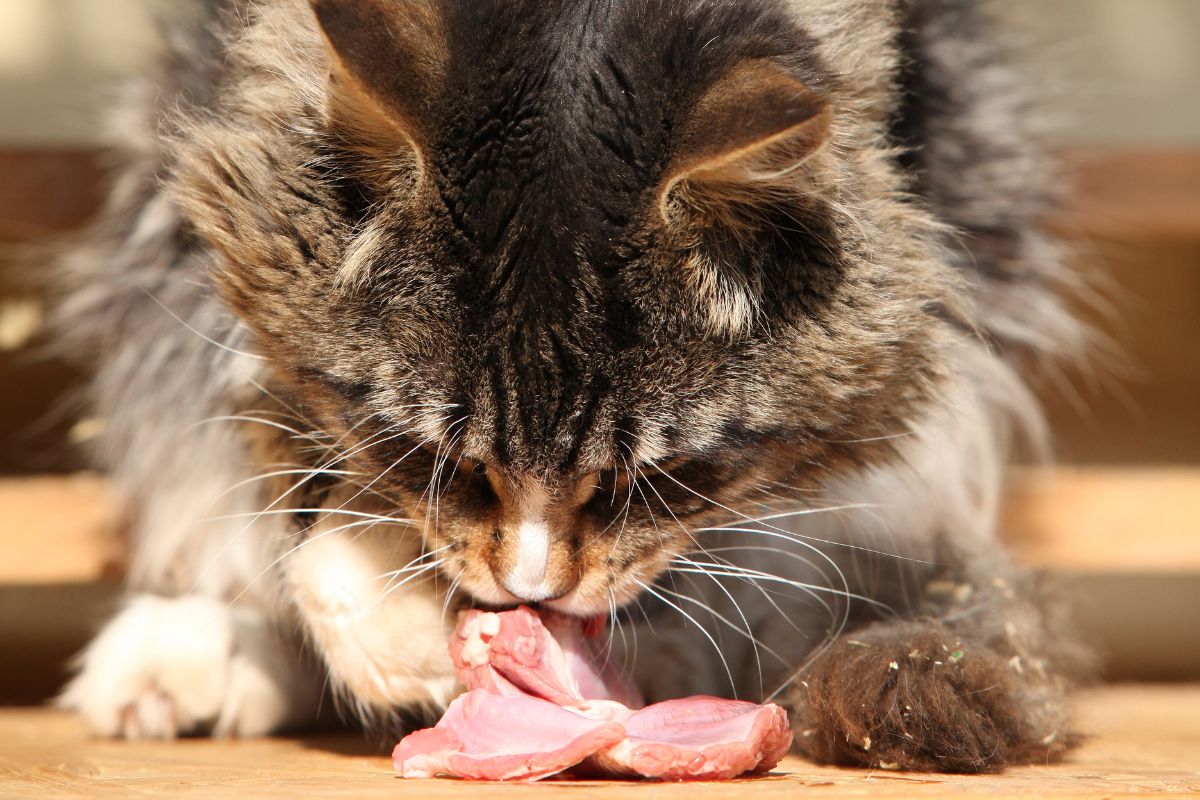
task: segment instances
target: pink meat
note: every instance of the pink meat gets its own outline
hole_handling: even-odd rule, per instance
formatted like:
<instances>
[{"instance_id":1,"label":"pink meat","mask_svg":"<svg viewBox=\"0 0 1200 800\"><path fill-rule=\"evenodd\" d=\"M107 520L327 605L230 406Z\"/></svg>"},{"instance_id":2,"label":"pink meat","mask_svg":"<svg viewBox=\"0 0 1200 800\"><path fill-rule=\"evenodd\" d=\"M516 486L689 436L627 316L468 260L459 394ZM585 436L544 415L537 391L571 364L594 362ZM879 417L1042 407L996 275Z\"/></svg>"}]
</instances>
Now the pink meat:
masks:
<instances>
[{"instance_id":1,"label":"pink meat","mask_svg":"<svg viewBox=\"0 0 1200 800\"><path fill-rule=\"evenodd\" d=\"M773 704L760 705L705 696L695 696L657 703L634 713L622 721L627 735L623 740L591 756L587 764L589 768L607 775L648 777L669 780L729 779L748 772L765 772L777 765L790 747L792 736L785 710Z\"/></svg>"},{"instance_id":2,"label":"pink meat","mask_svg":"<svg viewBox=\"0 0 1200 800\"><path fill-rule=\"evenodd\" d=\"M497 613L474 610L463 613L449 649L467 693L453 702L436 727L411 734L398 744L393 755L396 768L405 778L444 775L493 780L536 780L578 765L580 771L609 776L657 778L667 780L725 779L773 768L790 747L792 736L784 710L773 704L762 705L703 696L671 700L643 708L637 689L602 659L598 659L592 641L603 625L550 613L541 616L527 607Z\"/></svg>"},{"instance_id":3,"label":"pink meat","mask_svg":"<svg viewBox=\"0 0 1200 800\"><path fill-rule=\"evenodd\" d=\"M561 772L600 750L614 745L625 737L624 727L617 723L586 718L545 700L524 695L501 695L475 689L455 699L435 727L415 732L402 740L393 751L393 766L405 778L427 778L442 774L478 780L536 780Z\"/></svg>"},{"instance_id":4,"label":"pink meat","mask_svg":"<svg viewBox=\"0 0 1200 800\"><path fill-rule=\"evenodd\" d=\"M611 700L633 708L641 708L643 702L637 689L589 645L580 620L552 613L540 616L530 608L524 606L501 613L472 610L463 613L450 646L451 656L457 667L460 681L469 689L482 688L505 694L524 692L563 705L581 705L580 701Z\"/></svg>"}]
</instances>

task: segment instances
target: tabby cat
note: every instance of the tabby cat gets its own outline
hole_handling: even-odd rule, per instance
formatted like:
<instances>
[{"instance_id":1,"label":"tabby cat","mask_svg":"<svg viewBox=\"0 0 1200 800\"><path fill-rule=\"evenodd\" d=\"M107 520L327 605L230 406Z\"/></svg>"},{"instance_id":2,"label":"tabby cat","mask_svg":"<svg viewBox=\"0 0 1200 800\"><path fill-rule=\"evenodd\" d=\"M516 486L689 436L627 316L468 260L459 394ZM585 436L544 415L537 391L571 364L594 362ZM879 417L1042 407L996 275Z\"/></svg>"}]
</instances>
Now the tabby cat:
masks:
<instances>
[{"instance_id":1,"label":"tabby cat","mask_svg":"<svg viewBox=\"0 0 1200 800\"><path fill-rule=\"evenodd\" d=\"M1064 700L1074 649L994 538L998 494L1013 441L1045 438L1025 377L1040 360L1072 356L1083 338L1059 291L1071 283L1058 245L1037 229L1053 175L1031 140L1036 121L997 24L977 2L938 0L209 0L172 40L170 62L123 107L122 168L104 214L60 260L62 341L96 366L91 403L106 429L97 457L127 496L134 515L128 602L84 653L62 700L101 734L129 737L262 734L312 723L328 685L341 708L374 725L438 710L457 690L445 646L458 607L529 604L611 621L609 658L620 659L651 698L702 692L787 702L801 752L822 761L906 769L986 771L1060 755L1072 742Z\"/></svg>"}]
</instances>

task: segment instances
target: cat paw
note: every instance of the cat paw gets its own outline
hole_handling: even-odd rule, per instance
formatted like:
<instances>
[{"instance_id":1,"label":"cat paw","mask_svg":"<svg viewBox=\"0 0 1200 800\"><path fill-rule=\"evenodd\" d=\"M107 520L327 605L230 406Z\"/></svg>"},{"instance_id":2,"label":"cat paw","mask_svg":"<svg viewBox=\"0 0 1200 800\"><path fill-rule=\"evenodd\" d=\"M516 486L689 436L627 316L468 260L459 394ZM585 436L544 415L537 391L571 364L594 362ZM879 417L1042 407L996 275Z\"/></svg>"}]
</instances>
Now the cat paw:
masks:
<instances>
[{"instance_id":1,"label":"cat paw","mask_svg":"<svg viewBox=\"0 0 1200 800\"><path fill-rule=\"evenodd\" d=\"M817 761L892 769L950 772L994 772L1012 764L1053 760L1065 753L1075 741L1068 727L1063 687L1051 677L1027 674L1019 660L964 641L942 625L930 622L879 623L845 634L799 678L791 698L797 750Z\"/></svg>"},{"instance_id":2,"label":"cat paw","mask_svg":"<svg viewBox=\"0 0 1200 800\"><path fill-rule=\"evenodd\" d=\"M130 738L165 738L202 733L244 736L262 735L314 718L320 687L317 678L301 667L299 654L257 612L232 610L224 602L202 597L166 598L144 595L132 599L80 656L80 670L59 699L59 704L80 714L94 732L106 736Z\"/></svg>"}]
</instances>

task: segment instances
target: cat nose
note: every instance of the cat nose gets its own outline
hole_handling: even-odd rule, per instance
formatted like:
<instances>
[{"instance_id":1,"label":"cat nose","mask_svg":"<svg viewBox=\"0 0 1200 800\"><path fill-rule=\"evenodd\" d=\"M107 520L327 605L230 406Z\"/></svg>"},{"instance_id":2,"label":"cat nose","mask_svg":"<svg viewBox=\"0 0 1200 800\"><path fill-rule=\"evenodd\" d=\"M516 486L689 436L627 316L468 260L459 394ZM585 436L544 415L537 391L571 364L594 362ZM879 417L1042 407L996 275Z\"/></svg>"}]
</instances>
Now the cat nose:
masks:
<instances>
[{"instance_id":1,"label":"cat nose","mask_svg":"<svg viewBox=\"0 0 1200 800\"><path fill-rule=\"evenodd\" d=\"M544 521L533 519L521 521L514 533L505 537L507 557L491 564L496 581L508 592L524 602L541 602L559 598L571 591L579 581L576 571L562 553L555 553L556 547L551 531Z\"/></svg>"}]
</instances>

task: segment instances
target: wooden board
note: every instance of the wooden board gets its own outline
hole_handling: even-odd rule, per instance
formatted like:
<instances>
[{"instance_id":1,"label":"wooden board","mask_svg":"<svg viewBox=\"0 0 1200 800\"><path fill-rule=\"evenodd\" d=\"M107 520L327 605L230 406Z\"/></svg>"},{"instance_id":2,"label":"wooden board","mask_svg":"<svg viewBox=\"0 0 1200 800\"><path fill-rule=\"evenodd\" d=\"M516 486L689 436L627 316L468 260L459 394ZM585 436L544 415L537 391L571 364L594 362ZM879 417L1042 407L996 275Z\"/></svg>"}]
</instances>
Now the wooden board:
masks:
<instances>
[{"instance_id":1,"label":"wooden board","mask_svg":"<svg viewBox=\"0 0 1200 800\"><path fill-rule=\"evenodd\" d=\"M0 584L12 585L81 583L119 576L123 571L124 552L122 508L107 482L95 475L81 474L67 477L49 476L0 480Z\"/></svg>"},{"instance_id":2,"label":"wooden board","mask_svg":"<svg viewBox=\"0 0 1200 800\"><path fill-rule=\"evenodd\" d=\"M1056 571L1140 573L1200 573L1200 469L1189 467L1165 468L1060 468L1049 470L1017 470L1011 476L999 530L1024 564Z\"/></svg>"},{"instance_id":3,"label":"wooden board","mask_svg":"<svg viewBox=\"0 0 1200 800\"><path fill-rule=\"evenodd\" d=\"M1054 227L1067 236L1128 241L1196 240L1200 235L1200 153L1191 148L1163 149L1118 149L1110 147L1075 147L1063 153L1062 158L1073 189L1060 214L1053 221Z\"/></svg>"},{"instance_id":4,"label":"wooden board","mask_svg":"<svg viewBox=\"0 0 1200 800\"><path fill-rule=\"evenodd\" d=\"M92 149L25 148L0 150L0 174L5 177L0 183L0 239L23 239L78 226L90 216L102 200L105 183L105 162L112 160L103 153Z\"/></svg>"},{"instance_id":5,"label":"wooden board","mask_svg":"<svg viewBox=\"0 0 1200 800\"><path fill-rule=\"evenodd\" d=\"M1147 796L1200 790L1200 686L1119 686L1090 691L1079 700L1080 726L1092 736L1065 764L1016 768L1000 776L955 776L824 768L791 757L771 776L727 783L685 784L579 781L552 781L534 785L482 784L446 780L406 781L393 775L388 758L364 746L361 736L245 741L190 740L172 743L128 743L90 740L75 719L51 710L10 710L0 712L0 797L123 797L162 794L193 797L420 798L501 798L505 800L552 796L604 800L675 798L710 800L725 798L957 797L1028 798Z\"/></svg>"},{"instance_id":6,"label":"wooden board","mask_svg":"<svg viewBox=\"0 0 1200 800\"><path fill-rule=\"evenodd\" d=\"M1200 468L1077 469L1015 472L1011 483L1000 528L1022 561L1035 567L1060 571L1200 573ZM88 582L120 576L123 560L122 509L104 482L95 476L0 479L0 585L39 585Z\"/></svg>"}]
</instances>

